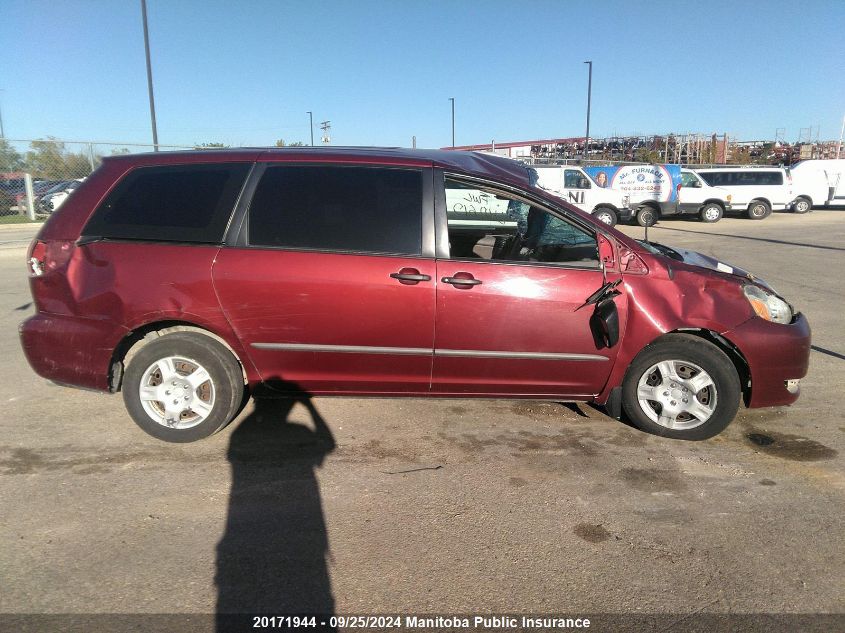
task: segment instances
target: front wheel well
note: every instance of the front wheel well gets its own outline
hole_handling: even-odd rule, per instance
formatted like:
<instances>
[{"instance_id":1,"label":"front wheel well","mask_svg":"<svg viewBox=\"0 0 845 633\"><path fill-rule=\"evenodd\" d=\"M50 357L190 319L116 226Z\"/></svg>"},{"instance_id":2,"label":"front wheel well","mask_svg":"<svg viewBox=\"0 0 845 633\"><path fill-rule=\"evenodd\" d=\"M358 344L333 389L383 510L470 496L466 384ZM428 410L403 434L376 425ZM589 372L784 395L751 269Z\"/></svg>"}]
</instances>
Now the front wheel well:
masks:
<instances>
[{"instance_id":1,"label":"front wheel well","mask_svg":"<svg viewBox=\"0 0 845 633\"><path fill-rule=\"evenodd\" d=\"M702 205L702 207L708 204L717 204L721 207L724 212L725 209L725 202L719 199L706 199Z\"/></svg>"},{"instance_id":2,"label":"front wheel well","mask_svg":"<svg viewBox=\"0 0 845 633\"><path fill-rule=\"evenodd\" d=\"M741 351L731 342L716 332L702 328L679 328L663 335L651 343L653 344L673 335L682 334L692 335L704 339L717 347L729 357L739 376L744 405L748 406L751 396L751 376L748 363Z\"/></svg>"},{"instance_id":3,"label":"front wheel well","mask_svg":"<svg viewBox=\"0 0 845 633\"><path fill-rule=\"evenodd\" d=\"M209 337L222 345L231 352L240 367L245 385L248 382L243 362L238 354L224 338L207 329L186 321L168 320L148 323L127 333L114 350L110 365L109 388L112 393L121 391L124 369L127 362L146 344L162 336L175 332L195 332Z\"/></svg>"}]
</instances>

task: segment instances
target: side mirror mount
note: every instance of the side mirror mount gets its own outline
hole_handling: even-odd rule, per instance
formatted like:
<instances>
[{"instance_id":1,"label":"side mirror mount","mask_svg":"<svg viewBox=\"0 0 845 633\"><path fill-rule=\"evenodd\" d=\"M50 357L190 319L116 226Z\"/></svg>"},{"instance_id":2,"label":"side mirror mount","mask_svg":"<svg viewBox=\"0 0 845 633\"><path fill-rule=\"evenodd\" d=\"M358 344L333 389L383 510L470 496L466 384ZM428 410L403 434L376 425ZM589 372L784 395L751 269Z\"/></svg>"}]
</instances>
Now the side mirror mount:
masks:
<instances>
[{"instance_id":1,"label":"side mirror mount","mask_svg":"<svg viewBox=\"0 0 845 633\"><path fill-rule=\"evenodd\" d=\"M611 242L606 236L599 234L598 237L598 250L600 265L603 270L611 269L615 269L616 267L615 255L613 246Z\"/></svg>"}]
</instances>

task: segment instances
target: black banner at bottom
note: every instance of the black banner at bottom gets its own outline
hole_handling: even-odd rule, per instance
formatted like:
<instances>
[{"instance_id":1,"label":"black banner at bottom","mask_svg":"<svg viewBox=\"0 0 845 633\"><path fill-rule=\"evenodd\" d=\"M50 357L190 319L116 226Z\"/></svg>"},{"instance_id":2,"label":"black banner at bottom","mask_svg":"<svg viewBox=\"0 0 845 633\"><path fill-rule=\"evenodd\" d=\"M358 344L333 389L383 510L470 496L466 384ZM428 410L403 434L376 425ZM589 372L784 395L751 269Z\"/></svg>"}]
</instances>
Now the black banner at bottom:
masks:
<instances>
[{"instance_id":1,"label":"black banner at bottom","mask_svg":"<svg viewBox=\"0 0 845 633\"><path fill-rule=\"evenodd\" d=\"M0 614L0 633L188 633L240 633L266 631L403 631L548 631L616 633L829 633L845 630L845 614L712 614L704 613L682 614L436 614L254 614L9 614Z\"/></svg>"}]
</instances>

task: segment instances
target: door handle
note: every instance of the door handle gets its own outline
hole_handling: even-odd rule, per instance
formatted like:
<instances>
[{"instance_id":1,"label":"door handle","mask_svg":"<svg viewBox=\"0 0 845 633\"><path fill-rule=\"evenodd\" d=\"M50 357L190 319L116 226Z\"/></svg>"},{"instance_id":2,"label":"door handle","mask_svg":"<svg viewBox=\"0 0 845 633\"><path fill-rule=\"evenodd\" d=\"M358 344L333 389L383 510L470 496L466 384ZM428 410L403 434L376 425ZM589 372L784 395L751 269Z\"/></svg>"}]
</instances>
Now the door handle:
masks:
<instances>
[{"instance_id":1,"label":"door handle","mask_svg":"<svg viewBox=\"0 0 845 633\"><path fill-rule=\"evenodd\" d=\"M414 268L402 268L399 272L391 273L390 277L397 280L406 285L413 285L418 283L421 281L430 281L431 279L430 275L420 274L418 270Z\"/></svg>"},{"instance_id":2,"label":"door handle","mask_svg":"<svg viewBox=\"0 0 845 633\"><path fill-rule=\"evenodd\" d=\"M455 273L458 274L468 275L467 277L459 277L455 276L449 277L443 277L441 281L450 284L454 286L472 286L479 285L483 283L482 281L474 278L466 273Z\"/></svg>"}]
</instances>

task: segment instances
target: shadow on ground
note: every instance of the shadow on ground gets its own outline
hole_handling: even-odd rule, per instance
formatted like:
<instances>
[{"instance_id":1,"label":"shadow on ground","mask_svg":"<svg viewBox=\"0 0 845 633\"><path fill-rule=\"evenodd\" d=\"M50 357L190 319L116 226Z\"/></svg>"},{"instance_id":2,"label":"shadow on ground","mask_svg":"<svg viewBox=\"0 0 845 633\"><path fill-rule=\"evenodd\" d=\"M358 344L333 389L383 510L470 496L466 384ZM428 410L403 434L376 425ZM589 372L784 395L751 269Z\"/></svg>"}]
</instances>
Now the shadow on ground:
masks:
<instances>
[{"instance_id":1,"label":"shadow on ground","mask_svg":"<svg viewBox=\"0 0 845 633\"><path fill-rule=\"evenodd\" d=\"M218 545L216 569L218 631L228 630L231 620L225 614L333 613L334 604L327 564L330 554L318 483L315 472L336 446L331 431L307 395L297 395L291 399L259 398L254 401L254 409L232 433L227 456L232 468L232 483L225 532ZM292 410L299 403L310 415L314 429L290 419Z\"/></svg>"}]
</instances>

